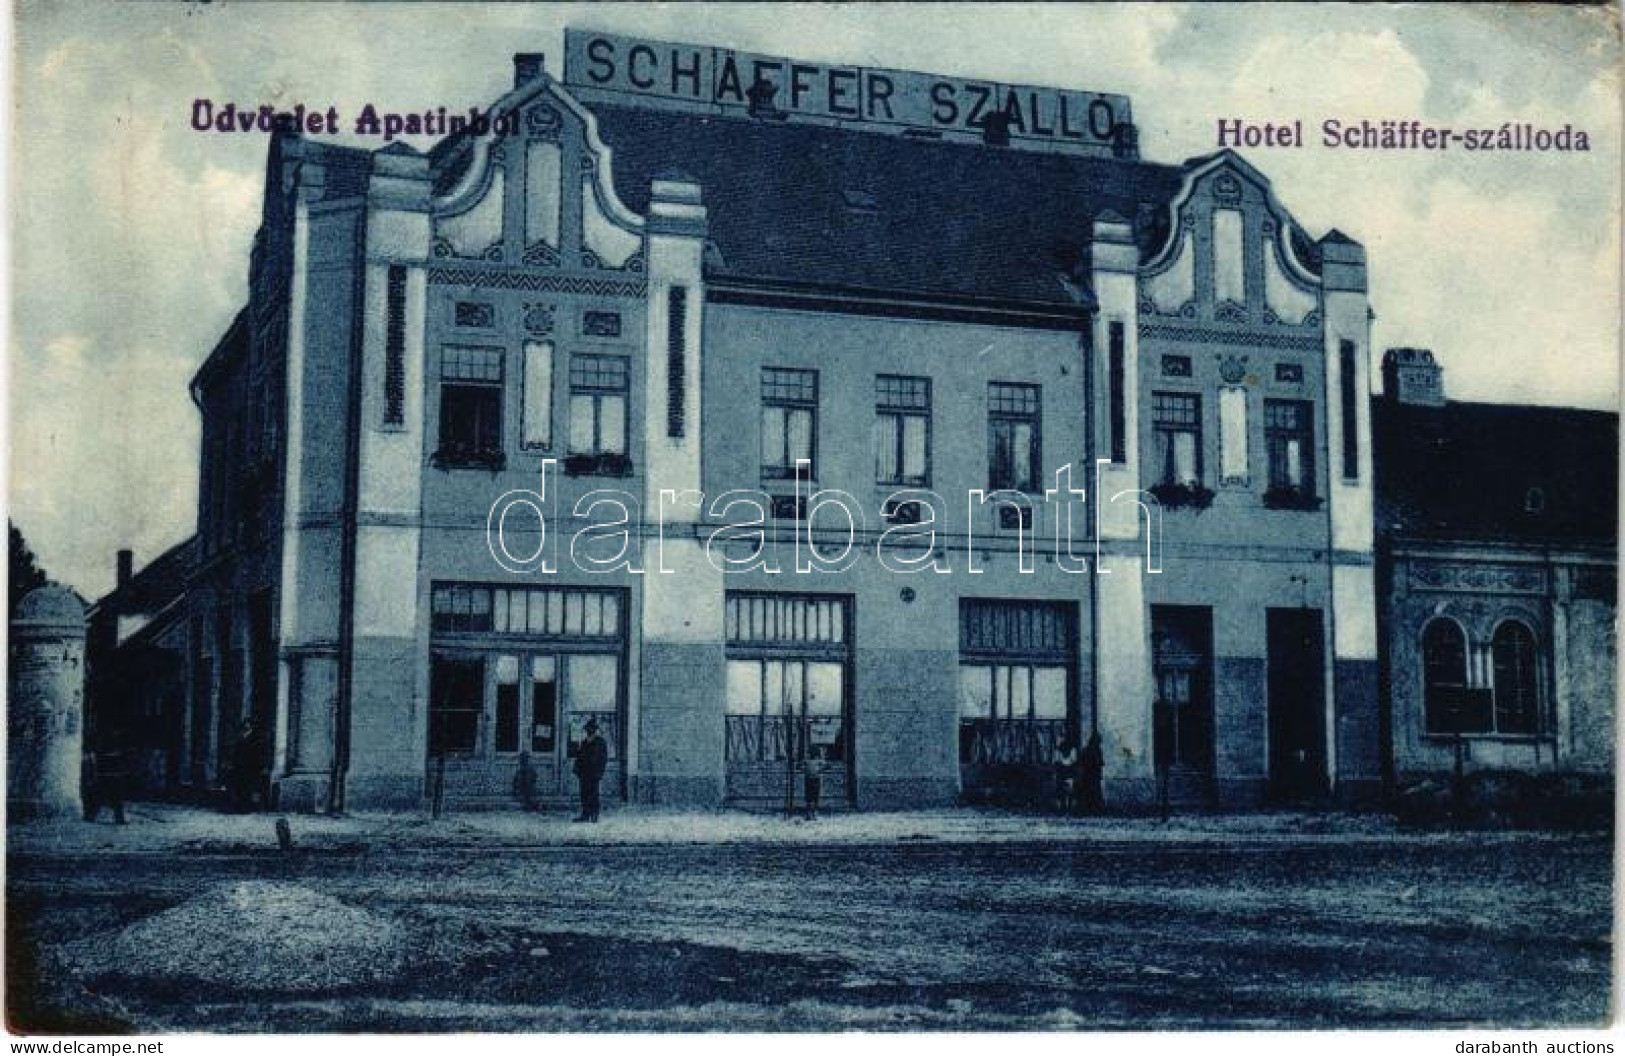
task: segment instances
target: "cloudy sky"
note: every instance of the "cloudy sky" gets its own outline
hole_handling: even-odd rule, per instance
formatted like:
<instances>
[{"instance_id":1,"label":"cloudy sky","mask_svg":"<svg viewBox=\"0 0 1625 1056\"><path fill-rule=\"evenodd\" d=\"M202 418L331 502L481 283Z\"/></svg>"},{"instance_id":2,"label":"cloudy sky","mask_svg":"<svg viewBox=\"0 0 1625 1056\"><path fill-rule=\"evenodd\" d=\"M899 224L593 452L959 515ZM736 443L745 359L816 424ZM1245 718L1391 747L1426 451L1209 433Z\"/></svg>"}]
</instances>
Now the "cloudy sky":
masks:
<instances>
[{"instance_id":1,"label":"cloudy sky","mask_svg":"<svg viewBox=\"0 0 1625 1056\"><path fill-rule=\"evenodd\" d=\"M1431 346L1446 364L1448 391L1460 399L1617 406L1620 123L1619 26L1611 10L1490 6L839 6L532 6L152 4L112 6L17 0L13 149L10 511L51 573L94 597L110 587L115 549L132 545L141 564L191 532L195 509L198 422L185 385L245 296L248 250L258 217L265 139L192 132L191 100L332 104L352 114L368 101L395 110L486 105L510 84L513 51L542 51L556 73L566 24L803 58L1123 93L1131 97L1145 158L1170 162L1213 150L1216 120L1413 119L1459 127L1497 127L1509 121L1586 130L1590 154L1389 154L1307 149L1247 152L1313 235L1335 226L1369 247L1376 346Z\"/></svg>"}]
</instances>

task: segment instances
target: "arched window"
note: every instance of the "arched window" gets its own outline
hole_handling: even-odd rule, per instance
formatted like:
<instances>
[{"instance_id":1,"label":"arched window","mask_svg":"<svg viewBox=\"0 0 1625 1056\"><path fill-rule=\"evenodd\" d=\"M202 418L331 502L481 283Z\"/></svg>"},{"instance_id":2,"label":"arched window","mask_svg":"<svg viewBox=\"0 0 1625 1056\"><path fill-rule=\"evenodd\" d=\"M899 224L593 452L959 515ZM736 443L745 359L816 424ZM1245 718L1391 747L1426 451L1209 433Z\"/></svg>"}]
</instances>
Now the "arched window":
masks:
<instances>
[{"instance_id":1,"label":"arched window","mask_svg":"<svg viewBox=\"0 0 1625 1056\"><path fill-rule=\"evenodd\" d=\"M1465 637L1459 625L1448 618L1436 618L1427 625L1422 635L1422 662L1424 678L1424 704L1427 730L1436 733L1468 732L1461 729L1467 679Z\"/></svg>"},{"instance_id":2,"label":"arched window","mask_svg":"<svg viewBox=\"0 0 1625 1056\"><path fill-rule=\"evenodd\" d=\"M1507 620L1496 629L1492 642L1495 723L1497 732L1507 734L1534 734L1539 732L1539 720L1535 639L1529 628L1518 620Z\"/></svg>"}]
</instances>

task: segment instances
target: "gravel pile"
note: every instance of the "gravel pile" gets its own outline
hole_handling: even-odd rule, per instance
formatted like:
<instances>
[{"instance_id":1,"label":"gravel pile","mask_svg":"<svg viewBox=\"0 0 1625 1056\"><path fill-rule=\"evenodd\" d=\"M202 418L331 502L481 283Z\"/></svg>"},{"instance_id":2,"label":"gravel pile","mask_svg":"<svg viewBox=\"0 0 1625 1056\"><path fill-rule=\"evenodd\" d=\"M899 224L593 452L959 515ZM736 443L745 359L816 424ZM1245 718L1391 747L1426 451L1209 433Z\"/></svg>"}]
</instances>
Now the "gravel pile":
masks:
<instances>
[{"instance_id":1,"label":"gravel pile","mask_svg":"<svg viewBox=\"0 0 1625 1056\"><path fill-rule=\"evenodd\" d=\"M113 973L151 981L190 982L248 990L312 992L382 981L402 968L407 944L403 927L389 916L356 907L294 883L250 881L220 885L177 906L134 923L109 937L99 936L80 944L73 957L81 971L97 974Z\"/></svg>"}]
</instances>

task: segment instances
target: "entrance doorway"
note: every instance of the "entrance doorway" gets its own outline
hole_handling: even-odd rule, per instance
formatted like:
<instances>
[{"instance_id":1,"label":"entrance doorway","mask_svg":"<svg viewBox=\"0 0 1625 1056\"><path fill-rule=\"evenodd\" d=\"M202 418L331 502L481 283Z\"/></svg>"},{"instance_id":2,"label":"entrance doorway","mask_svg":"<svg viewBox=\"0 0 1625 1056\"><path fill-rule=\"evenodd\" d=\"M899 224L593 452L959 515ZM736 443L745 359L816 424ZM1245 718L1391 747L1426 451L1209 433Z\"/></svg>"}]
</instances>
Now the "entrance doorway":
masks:
<instances>
[{"instance_id":1,"label":"entrance doorway","mask_svg":"<svg viewBox=\"0 0 1625 1056\"><path fill-rule=\"evenodd\" d=\"M1317 609L1267 609L1269 752L1270 795L1280 803L1316 802L1329 792L1326 747L1324 645L1323 613Z\"/></svg>"},{"instance_id":2,"label":"entrance doorway","mask_svg":"<svg viewBox=\"0 0 1625 1056\"><path fill-rule=\"evenodd\" d=\"M962 793L968 801L1017 805L1055 804L1058 800L1056 761L1066 740L1078 746L1079 714L1076 699L1076 609L1073 603L995 599L962 599L960 603L960 671L959 756Z\"/></svg>"},{"instance_id":3,"label":"entrance doorway","mask_svg":"<svg viewBox=\"0 0 1625 1056\"><path fill-rule=\"evenodd\" d=\"M852 797L849 653L849 604L846 598L729 592L726 603L727 660L725 714L725 794L729 804L762 811L805 808L806 775L810 769L820 774L820 807L850 806Z\"/></svg>"},{"instance_id":4,"label":"entrance doorway","mask_svg":"<svg viewBox=\"0 0 1625 1056\"><path fill-rule=\"evenodd\" d=\"M1152 606L1152 641L1154 684L1153 717L1153 746L1159 798L1169 806L1207 806L1214 799L1214 744L1212 655L1212 617L1210 608L1189 606Z\"/></svg>"},{"instance_id":5,"label":"entrance doorway","mask_svg":"<svg viewBox=\"0 0 1625 1056\"><path fill-rule=\"evenodd\" d=\"M576 792L572 762L593 721L609 748L610 761L599 787L607 801L621 792L624 608L620 591L573 588L492 588L476 585L449 584L435 586L426 749L427 796L452 808L476 806L564 806L575 802Z\"/></svg>"},{"instance_id":6,"label":"entrance doorway","mask_svg":"<svg viewBox=\"0 0 1625 1056\"><path fill-rule=\"evenodd\" d=\"M789 659L731 659L727 663L726 757L728 761L728 796L739 805L804 807L804 779L807 760L813 760L822 777L821 800L843 805L848 799L846 773L847 752L844 716L844 666L838 662Z\"/></svg>"},{"instance_id":7,"label":"entrance doorway","mask_svg":"<svg viewBox=\"0 0 1625 1056\"><path fill-rule=\"evenodd\" d=\"M437 650L432 658L429 760L431 795L439 784L446 800L512 800L517 805L537 806L571 799L575 794L572 763L589 721L595 721L611 752L611 772L617 769L618 746L617 707L618 657L609 653L583 654L507 651L484 653ZM619 785L609 771L601 784L606 794Z\"/></svg>"}]
</instances>

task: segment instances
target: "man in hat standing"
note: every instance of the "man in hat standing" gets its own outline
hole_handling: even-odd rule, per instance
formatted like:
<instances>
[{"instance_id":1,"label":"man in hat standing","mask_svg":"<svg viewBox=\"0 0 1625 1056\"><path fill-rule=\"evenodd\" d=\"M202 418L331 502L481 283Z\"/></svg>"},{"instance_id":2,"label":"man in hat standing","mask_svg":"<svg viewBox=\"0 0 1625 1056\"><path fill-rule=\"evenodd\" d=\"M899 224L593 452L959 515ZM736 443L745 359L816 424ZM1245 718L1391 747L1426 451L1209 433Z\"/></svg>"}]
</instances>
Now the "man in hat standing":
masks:
<instances>
[{"instance_id":1,"label":"man in hat standing","mask_svg":"<svg viewBox=\"0 0 1625 1056\"><path fill-rule=\"evenodd\" d=\"M574 820L578 822L598 822L600 809L599 783L606 769L608 760L608 745L600 735L597 719L589 719L585 726L586 737L577 748L574 766L580 788L581 812Z\"/></svg>"}]
</instances>

